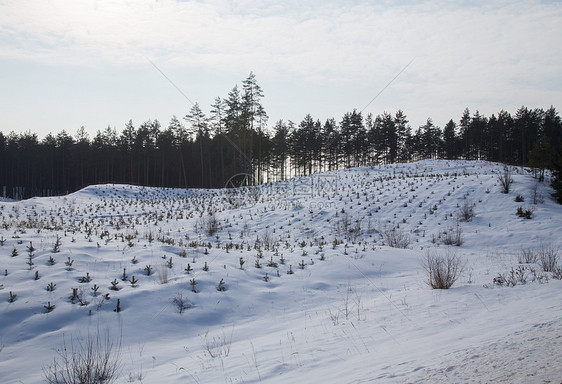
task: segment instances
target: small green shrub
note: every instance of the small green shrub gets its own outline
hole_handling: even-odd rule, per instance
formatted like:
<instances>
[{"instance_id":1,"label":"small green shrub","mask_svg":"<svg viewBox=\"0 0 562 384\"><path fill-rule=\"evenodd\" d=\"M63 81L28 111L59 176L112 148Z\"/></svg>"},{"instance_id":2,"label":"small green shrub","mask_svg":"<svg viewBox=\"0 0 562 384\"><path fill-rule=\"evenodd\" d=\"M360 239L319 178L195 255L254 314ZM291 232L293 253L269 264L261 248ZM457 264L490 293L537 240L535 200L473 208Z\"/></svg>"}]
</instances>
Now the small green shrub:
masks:
<instances>
[{"instance_id":1,"label":"small green shrub","mask_svg":"<svg viewBox=\"0 0 562 384\"><path fill-rule=\"evenodd\" d=\"M533 211L530 209L525 209L521 206L517 208L516 213L517 216L523 218L527 219L531 219Z\"/></svg>"},{"instance_id":2,"label":"small green shrub","mask_svg":"<svg viewBox=\"0 0 562 384\"><path fill-rule=\"evenodd\" d=\"M48 313L52 312L55 308L55 305L50 303L50 300L47 305L44 305L44 307L47 313Z\"/></svg>"}]
</instances>

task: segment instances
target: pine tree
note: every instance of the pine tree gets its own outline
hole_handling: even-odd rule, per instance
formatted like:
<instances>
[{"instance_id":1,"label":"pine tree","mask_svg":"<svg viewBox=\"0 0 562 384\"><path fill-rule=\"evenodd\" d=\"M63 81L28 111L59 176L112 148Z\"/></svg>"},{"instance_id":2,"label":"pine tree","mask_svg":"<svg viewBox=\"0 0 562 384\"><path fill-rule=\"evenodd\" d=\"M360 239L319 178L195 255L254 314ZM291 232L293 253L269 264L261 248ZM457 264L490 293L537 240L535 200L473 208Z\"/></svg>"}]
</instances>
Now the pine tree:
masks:
<instances>
[{"instance_id":1,"label":"pine tree","mask_svg":"<svg viewBox=\"0 0 562 384\"><path fill-rule=\"evenodd\" d=\"M263 91L258 84L254 73L250 72L249 76L242 83L243 90L241 107L243 124L242 137L244 144L247 144L246 149L246 160L243 165L244 172L254 175L254 137L256 130L261 134L267 119L267 115L260 101L264 96ZM257 163L258 167L257 178L260 181L262 172L261 165L262 156L261 149L258 145L258 158Z\"/></svg>"},{"instance_id":2,"label":"pine tree","mask_svg":"<svg viewBox=\"0 0 562 384\"><path fill-rule=\"evenodd\" d=\"M210 178L208 184L205 183L205 172L204 149L204 142L208 141L209 135L208 120L197 102L190 108L190 112L183 118L191 124L191 134L195 136L195 140L199 145L199 149L200 169L201 187L210 186Z\"/></svg>"},{"instance_id":3,"label":"pine tree","mask_svg":"<svg viewBox=\"0 0 562 384\"><path fill-rule=\"evenodd\" d=\"M210 126L213 132L214 137L216 137L218 141L219 145L220 167L221 171L220 175L220 185L222 186L226 183L225 174L224 149L225 119L225 112L226 104L220 97L216 97L214 102L211 106L209 121L211 125Z\"/></svg>"},{"instance_id":4,"label":"pine tree","mask_svg":"<svg viewBox=\"0 0 562 384\"><path fill-rule=\"evenodd\" d=\"M551 185L555 192L552 195L558 203L562 204L562 151L558 153L558 158L553 163L553 174L554 178Z\"/></svg>"},{"instance_id":5,"label":"pine tree","mask_svg":"<svg viewBox=\"0 0 562 384\"><path fill-rule=\"evenodd\" d=\"M472 159L471 155L471 151L473 140L471 129L471 122L470 111L467 107L464 111L459 123L460 131L460 138L462 141L462 148L463 158L467 160L471 160Z\"/></svg>"},{"instance_id":6,"label":"pine tree","mask_svg":"<svg viewBox=\"0 0 562 384\"><path fill-rule=\"evenodd\" d=\"M326 120L322 128L322 135L324 138L324 145L325 159L329 171L335 170L339 168L339 156L340 140L340 136L337 125L336 120L332 118Z\"/></svg>"},{"instance_id":7,"label":"pine tree","mask_svg":"<svg viewBox=\"0 0 562 384\"><path fill-rule=\"evenodd\" d=\"M547 138L543 136L536 142L533 148L529 153L529 157L528 166L534 168L535 177L538 177L539 181L543 181L544 179L545 170L548 168L552 168L555 153L553 148L550 144Z\"/></svg>"},{"instance_id":8,"label":"pine tree","mask_svg":"<svg viewBox=\"0 0 562 384\"><path fill-rule=\"evenodd\" d=\"M289 130L287 124L283 120L279 120L276 124L274 128L274 135L272 140L273 150L273 166L278 172L277 180L285 180L287 176L286 173L286 164L289 154L289 148L288 144L289 134Z\"/></svg>"},{"instance_id":9,"label":"pine tree","mask_svg":"<svg viewBox=\"0 0 562 384\"><path fill-rule=\"evenodd\" d=\"M244 126L242 108L242 101L239 89L236 84L229 93L228 97L225 101L226 106L225 113L225 120L226 138L230 145L233 158L232 164L233 166L231 173L246 172L246 165L248 162L248 158L245 151L243 143L243 136Z\"/></svg>"},{"instance_id":10,"label":"pine tree","mask_svg":"<svg viewBox=\"0 0 562 384\"><path fill-rule=\"evenodd\" d=\"M397 160L399 162L406 162L410 160L412 155L410 149L409 144L411 140L411 128L408 123L406 116L402 110L398 110L395 115L394 119L394 123L396 128L397 136L397 151L398 155Z\"/></svg>"},{"instance_id":11,"label":"pine tree","mask_svg":"<svg viewBox=\"0 0 562 384\"><path fill-rule=\"evenodd\" d=\"M444 157L447 159L456 159L458 156L457 148L458 146L458 141L456 133L456 125L452 119L444 126L443 132Z\"/></svg>"}]
</instances>

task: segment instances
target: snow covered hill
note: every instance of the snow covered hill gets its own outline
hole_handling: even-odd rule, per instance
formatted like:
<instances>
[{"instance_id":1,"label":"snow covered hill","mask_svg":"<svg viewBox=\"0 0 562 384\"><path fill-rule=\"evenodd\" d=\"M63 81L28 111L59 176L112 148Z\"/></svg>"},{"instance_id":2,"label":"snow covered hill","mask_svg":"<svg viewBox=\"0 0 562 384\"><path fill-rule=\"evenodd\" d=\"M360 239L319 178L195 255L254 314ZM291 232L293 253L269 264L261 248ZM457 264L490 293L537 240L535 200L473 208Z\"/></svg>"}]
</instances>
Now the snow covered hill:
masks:
<instances>
[{"instance_id":1,"label":"snow covered hill","mask_svg":"<svg viewBox=\"0 0 562 384\"><path fill-rule=\"evenodd\" d=\"M348 383L486 383L562 383L562 284L559 267L545 269L540 257L559 257L562 208L550 199L550 188L534 180L523 168L511 168L513 184L508 194L500 193L503 165L485 162L426 161L324 173L257 187L219 190L175 190L116 185L94 185L64 197L36 198L19 202L0 202L0 382L5 383L39 383L64 352L87 344L95 335L111 338L121 370L116 382L169 383L277 383L298 382ZM430 289L425 264L429 257L456 255L463 272L450 290Z\"/></svg>"}]
</instances>

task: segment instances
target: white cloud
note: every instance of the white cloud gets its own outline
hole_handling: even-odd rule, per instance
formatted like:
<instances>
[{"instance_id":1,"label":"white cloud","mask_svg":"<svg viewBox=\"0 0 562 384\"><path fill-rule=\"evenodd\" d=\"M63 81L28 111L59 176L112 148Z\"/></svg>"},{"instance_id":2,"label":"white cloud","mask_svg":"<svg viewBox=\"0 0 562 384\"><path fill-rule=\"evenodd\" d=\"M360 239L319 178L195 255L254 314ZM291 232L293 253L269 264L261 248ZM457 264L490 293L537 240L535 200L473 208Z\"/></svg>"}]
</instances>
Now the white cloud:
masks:
<instances>
[{"instance_id":1,"label":"white cloud","mask_svg":"<svg viewBox=\"0 0 562 384\"><path fill-rule=\"evenodd\" d=\"M330 83L332 87L353 90L358 97L347 104L365 104L407 63L415 56L415 61L376 105L373 111L402 108L411 115L433 115L436 120L443 119L447 109L450 117L458 116L462 110L459 104L481 109L486 114L532 102L547 106L561 101L562 87L560 83L559 64L562 60L562 6L558 3L546 3L530 0L485 2L459 6L443 1L432 2L316 1L312 2L290 1L139 1L62 1L21 0L0 2L0 59L23 60L80 66L103 65L125 68L146 65L145 56L167 68L204 68L207 72L248 73L251 69L261 78L288 78L314 85Z\"/></svg>"}]
</instances>

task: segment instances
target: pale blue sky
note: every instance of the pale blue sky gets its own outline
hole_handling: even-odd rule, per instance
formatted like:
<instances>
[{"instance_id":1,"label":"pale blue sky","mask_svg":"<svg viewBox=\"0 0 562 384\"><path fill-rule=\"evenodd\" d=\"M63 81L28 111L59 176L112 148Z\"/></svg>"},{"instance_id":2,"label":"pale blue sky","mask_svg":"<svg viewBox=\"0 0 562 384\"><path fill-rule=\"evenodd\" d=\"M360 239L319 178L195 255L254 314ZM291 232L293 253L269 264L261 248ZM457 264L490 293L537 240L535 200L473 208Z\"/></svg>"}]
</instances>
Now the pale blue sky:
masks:
<instances>
[{"instance_id":1,"label":"pale blue sky","mask_svg":"<svg viewBox=\"0 0 562 384\"><path fill-rule=\"evenodd\" d=\"M165 126L173 115L184 116L191 106L146 59L152 60L192 101L197 101L206 113L216 96L224 97L253 70L265 94L263 104L270 117L270 127L280 118L300 122L307 112L322 121L333 116L339 121L344 113L356 108L360 110L415 56L411 66L364 111L376 114L404 109L414 129L430 117L441 127L451 118L459 119L465 107L490 115L503 108L513 113L519 106L562 108L562 6L561 2L524 0L480 2L350 1L252 1L212 0L190 1L157 0L145 1L106 0L71 1L64 0L0 0L0 128L3 133L31 130L43 137L49 132L57 133L64 129L73 135L81 125L92 135L110 125L120 131L130 118L136 126L149 119L158 119Z\"/></svg>"}]
</instances>

